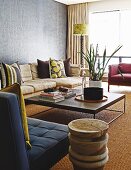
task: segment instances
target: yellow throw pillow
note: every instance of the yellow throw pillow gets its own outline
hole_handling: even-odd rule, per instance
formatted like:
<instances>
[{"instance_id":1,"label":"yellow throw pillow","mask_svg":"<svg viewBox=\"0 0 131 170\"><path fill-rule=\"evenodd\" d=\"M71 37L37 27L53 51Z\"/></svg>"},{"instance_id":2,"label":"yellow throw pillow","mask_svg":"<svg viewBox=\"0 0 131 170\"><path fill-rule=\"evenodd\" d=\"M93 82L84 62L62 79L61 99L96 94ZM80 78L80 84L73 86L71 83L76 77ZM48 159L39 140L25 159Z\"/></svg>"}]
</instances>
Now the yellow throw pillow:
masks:
<instances>
[{"instance_id":1,"label":"yellow throw pillow","mask_svg":"<svg viewBox=\"0 0 131 170\"><path fill-rule=\"evenodd\" d=\"M62 78L66 77L64 64L62 60L58 60L50 59L49 63L50 77L53 78Z\"/></svg>"},{"instance_id":2,"label":"yellow throw pillow","mask_svg":"<svg viewBox=\"0 0 131 170\"><path fill-rule=\"evenodd\" d=\"M20 85L17 83L16 83L12 85L2 89L1 91L6 92L13 93L17 95L18 97L18 98L20 105L21 119L24 132L26 144L27 144L27 148L31 148L30 140L29 136L28 127L27 121L26 112L25 104L23 95L21 91Z\"/></svg>"}]
</instances>

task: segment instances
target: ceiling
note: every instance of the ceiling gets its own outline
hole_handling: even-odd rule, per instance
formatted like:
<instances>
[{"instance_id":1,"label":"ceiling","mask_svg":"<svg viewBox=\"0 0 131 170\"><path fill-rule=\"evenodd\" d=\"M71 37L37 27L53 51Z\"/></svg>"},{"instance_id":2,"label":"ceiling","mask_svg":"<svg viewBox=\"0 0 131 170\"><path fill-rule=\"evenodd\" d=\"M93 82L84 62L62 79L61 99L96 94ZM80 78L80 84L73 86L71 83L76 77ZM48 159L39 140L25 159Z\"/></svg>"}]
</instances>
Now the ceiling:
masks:
<instances>
[{"instance_id":1,"label":"ceiling","mask_svg":"<svg viewBox=\"0 0 131 170\"><path fill-rule=\"evenodd\" d=\"M55 0L55 1L68 5L81 3L88 2L100 1L102 0Z\"/></svg>"}]
</instances>

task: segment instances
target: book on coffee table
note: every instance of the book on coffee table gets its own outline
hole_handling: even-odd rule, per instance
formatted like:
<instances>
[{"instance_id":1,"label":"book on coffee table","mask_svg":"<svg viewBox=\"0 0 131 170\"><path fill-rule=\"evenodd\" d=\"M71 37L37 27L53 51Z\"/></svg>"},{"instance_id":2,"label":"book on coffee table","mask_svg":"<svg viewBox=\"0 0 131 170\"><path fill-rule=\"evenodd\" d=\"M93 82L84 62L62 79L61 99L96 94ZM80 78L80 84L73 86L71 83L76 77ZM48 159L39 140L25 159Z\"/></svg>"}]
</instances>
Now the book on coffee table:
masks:
<instances>
[{"instance_id":1,"label":"book on coffee table","mask_svg":"<svg viewBox=\"0 0 131 170\"><path fill-rule=\"evenodd\" d=\"M59 102L64 100L65 98L65 97L61 95L56 97L55 95L55 97L43 96L40 95L40 100L46 101L49 102Z\"/></svg>"},{"instance_id":2,"label":"book on coffee table","mask_svg":"<svg viewBox=\"0 0 131 170\"><path fill-rule=\"evenodd\" d=\"M47 99L57 99L62 97L64 96L60 93L43 93L43 91L40 95L44 100L44 98Z\"/></svg>"},{"instance_id":3,"label":"book on coffee table","mask_svg":"<svg viewBox=\"0 0 131 170\"><path fill-rule=\"evenodd\" d=\"M53 92L46 92L42 91L40 95L42 96L55 97L61 95L61 92L57 91Z\"/></svg>"},{"instance_id":4,"label":"book on coffee table","mask_svg":"<svg viewBox=\"0 0 131 170\"><path fill-rule=\"evenodd\" d=\"M73 97L77 96L75 95L77 94L73 91L69 91L69 92L62 93L62 94L65 98L66 99Z\"/></svg>"},{"instance_id":5,"label":"book on coffee table","mask_svg":"<svg viewBox=\"0 0 131 170\"><path fill-rule=\"evenodd\" d=\"M44 98L47 98L51 99L51 98L55 99L59 98L63 96L67 99L73 97L77 96L76 95L76 93L74 91L70 90L66 92L54 91L56 92L46 92L42 91L40 95L41 96Z\"/></svg>"}]
</instances>

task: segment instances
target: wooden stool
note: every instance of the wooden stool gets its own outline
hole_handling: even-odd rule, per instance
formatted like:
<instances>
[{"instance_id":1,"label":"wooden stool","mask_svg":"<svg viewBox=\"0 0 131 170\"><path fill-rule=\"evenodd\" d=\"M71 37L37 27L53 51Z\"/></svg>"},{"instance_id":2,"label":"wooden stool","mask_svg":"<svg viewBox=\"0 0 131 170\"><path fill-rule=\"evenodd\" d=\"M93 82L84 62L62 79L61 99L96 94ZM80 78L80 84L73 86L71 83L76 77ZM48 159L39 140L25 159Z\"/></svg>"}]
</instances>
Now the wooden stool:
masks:
<instances>
[{"instance_id":1,"label":"wooden stool","mask_svg":"<svg viewBox=\"0 0 131 170\"><path fill-rule=\"evenodd\" d=\"M108 136L107 131L109 127L107 123L103 121L95 119L90 119L84 118L86 119L78 119L73 121L68 124L70 134L68 135L70 143L69 152L69 158L72 163L73 163L74 169L75 170L101 170L103 169L105 164L108 160L108 147L107 149Z\"/></svg>"}]
</instances>

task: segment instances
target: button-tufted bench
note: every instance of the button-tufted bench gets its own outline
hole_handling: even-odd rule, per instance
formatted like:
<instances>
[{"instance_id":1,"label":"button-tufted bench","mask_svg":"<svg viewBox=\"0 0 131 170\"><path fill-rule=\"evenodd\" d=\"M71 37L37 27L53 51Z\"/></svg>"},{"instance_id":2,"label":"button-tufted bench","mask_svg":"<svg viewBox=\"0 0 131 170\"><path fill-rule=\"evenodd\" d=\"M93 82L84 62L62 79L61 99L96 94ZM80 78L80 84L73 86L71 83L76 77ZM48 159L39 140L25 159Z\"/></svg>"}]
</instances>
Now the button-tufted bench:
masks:
<instances>
[{"instance_id":1,"label":"button-tufted bench","mask_svg":"<svg viewBox=\"0 0 131 170\"><path fill-rule=\"evenodd\" d=\"M29 156L30 160L31 170L42 169L44 164L44 170L47 169L53 165L61 158L67 153L68 149L68 144L67 146L68 141L67 134L68 131L66 126L60 124L48 122L31 118L28 118L29 132L31 140L32 148L29 152Z\"/></svg>"}]
</instances>

